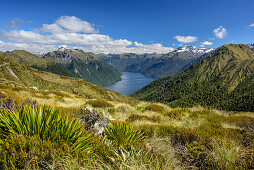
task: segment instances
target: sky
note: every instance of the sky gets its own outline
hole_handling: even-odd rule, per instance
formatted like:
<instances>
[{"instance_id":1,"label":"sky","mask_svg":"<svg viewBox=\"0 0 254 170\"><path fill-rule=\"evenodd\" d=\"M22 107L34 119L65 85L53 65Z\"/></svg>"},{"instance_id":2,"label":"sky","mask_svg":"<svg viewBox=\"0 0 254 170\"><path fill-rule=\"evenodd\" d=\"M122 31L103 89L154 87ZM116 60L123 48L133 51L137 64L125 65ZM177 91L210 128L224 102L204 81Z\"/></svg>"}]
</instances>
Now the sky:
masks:
<instances>
[{"instance_id":1,"label":"sky","mask_svg":"<svg viewBox=\"0 0 254 170\"><path fill-rule=\"evenodd\" d=\"M10 51L16 49L21 49L35 53L53 51L61 47L73 49L77 48L86 51L97 53L126 53L130 52L137 53L167 53L180 46L191 45L200 48L216 48L224 44L234 43L239 44L245 44L254 43L254 0L60 0L45 0L41 1L29 0L0 0L0 51Z\"/></svg>"}]
</instances>

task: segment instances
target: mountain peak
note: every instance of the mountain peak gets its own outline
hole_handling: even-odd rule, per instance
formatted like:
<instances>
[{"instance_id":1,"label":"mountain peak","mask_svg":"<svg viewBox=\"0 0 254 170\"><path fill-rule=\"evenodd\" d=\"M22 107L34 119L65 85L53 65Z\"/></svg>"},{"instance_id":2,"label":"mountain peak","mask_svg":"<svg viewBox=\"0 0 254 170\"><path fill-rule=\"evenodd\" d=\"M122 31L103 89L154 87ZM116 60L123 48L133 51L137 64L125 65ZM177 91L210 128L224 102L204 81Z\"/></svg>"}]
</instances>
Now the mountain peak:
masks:
<instances>
[{"instance_id":1,"label":"mountain peak","mask_svg":"<svg viewBox=\"0 0 254 170\"><path fill-rule=\"evenodd\" d=\"M173 53L177 53L188 52L195 54L204 54L212 51L215 49L209 48L210 49L202 48L197 48L196 46L192 46L184 45L186 46L176 48L173 52Z\"/></svg>"}]
</instances>

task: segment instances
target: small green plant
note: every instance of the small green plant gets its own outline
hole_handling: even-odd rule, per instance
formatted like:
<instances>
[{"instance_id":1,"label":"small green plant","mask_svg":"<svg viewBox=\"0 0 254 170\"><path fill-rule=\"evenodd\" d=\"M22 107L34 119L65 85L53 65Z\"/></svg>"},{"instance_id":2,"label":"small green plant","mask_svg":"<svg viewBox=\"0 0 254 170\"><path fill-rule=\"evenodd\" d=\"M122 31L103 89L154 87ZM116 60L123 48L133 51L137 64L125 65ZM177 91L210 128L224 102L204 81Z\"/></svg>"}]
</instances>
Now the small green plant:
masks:
<instances>
[{"instance_id":1,"label":"small green plant","mask_svg":"<svg viewBox=\"0 0 254 170\"><path fill-rule=\"evenodd\" d=\"M205 152L205 148L206 150L205 146L196 142L192 142L194 143L188 144L187 148L189 153L190 152L192 155L192 156L196 158Z\"/></svg>"},{"instance_id":2,"label":"small green plant","mask_svg":"<svg viewBox=\"0 0 254 170\"><path fill-rule=\"evenodd\" d=\"M213 141L213 148L214 148L211 154L211 155L216 163L220 165L220 167L228 169L231 169L237 167L237 165L241 160L241 156L243 152L243 150L233 142L231 141L226 141L222 139L223 140L217 140Z\"/></svg>"},{"instance_id":3,"label":"small green plant","mask_svg":"<svg viewBox=\"0 0 254 170\"><path fill-rule=\"evenodd\" d=\"M85 103L88 105L90 105L94 107L114 107L112 104L106 101L102 100L89 100Z\"/></svg>"},{"instance_id":4,"label":"small green plant","mask_svg":"<svg viewBox=\"0 0 254 170\"><path fill-rule=\"evenodd\" d=\"M53 108L49 107L37 108L25 107L22 111L15 110L11 111L12 110L6 109L0 110L0 134L1 134L0 138L7 138L11 134L23 135L32 136L38 135L42 140L48 140L59 143L61 142L65 142L69 144L73 152L80 152L87 151L91 150L92 138L89 132L87 132L82 124L80 124L78 119L73 119L66 116L62 116L58 111Z\"/></svg>"},{"instance_id":5,"label":"small green plant","mask_svg":"<svg viewBox=\"0 0 254 170\"><path fill-rule=\"evenodd\" d=\"M146 138L143 133L143 132L140 131L135 129L132 126L125 123L112 123L110 127L111 128L106 128L106 134L109 140L116 146L120 146L127 147L127 148L131 146L137 145L141 143L143 143Z\"/></svg>"},{"instance_id":6,"label":"small green plant","mask_svg":"<svg viewBox=\"0 0 254 170\"><path fill-rule=\"evenodd\" d=\"M111 114L112 116L116 111L117 113L117 109L113 107L109 107L108 109L107 107L107 112Z\"/></svg>"},{"instance_id":7,"label":"small green plant","mask_svg":"<svg viewBox=\"0 0 254 170\"><path fill-rule=\"evenodd\" d=\"M141 112L145 112L146 111L146 107L143 106L139 106L138 105L137 110Z\"/></svg>"}]
</instances>

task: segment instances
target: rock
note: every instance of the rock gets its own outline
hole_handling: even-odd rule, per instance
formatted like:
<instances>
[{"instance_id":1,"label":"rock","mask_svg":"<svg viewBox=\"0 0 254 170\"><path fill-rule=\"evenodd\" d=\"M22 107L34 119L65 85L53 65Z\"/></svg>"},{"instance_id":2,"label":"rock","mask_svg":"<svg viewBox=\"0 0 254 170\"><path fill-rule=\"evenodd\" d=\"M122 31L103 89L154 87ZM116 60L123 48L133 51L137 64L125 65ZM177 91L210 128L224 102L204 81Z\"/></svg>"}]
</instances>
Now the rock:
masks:
<instances>
[{"instance_id":1,"label":"rock","mask_svg":"<svg viewBox=\"0 0 254 170\"><path fill-rule=\"evenodd\" d=\"M105 130L105 128L109 128L110 126L110 121L106 119L103 115L98 113L90 108L82 108L80 109L81 115L82 116L78 116L78 117L83 124L84 124L86 129L90 131L95 132L95 134L99 135L104 136Z\"/></svg>"},{"instance_id":2,"label":"rock","mask_svg":"<svg viewBox=\"0 0 254 170\"><path fill-rule=\"evenodd\" d=\"M32 89L36 91L38 90L38 88L33 86Z\"/></svg>"}]
</instances>

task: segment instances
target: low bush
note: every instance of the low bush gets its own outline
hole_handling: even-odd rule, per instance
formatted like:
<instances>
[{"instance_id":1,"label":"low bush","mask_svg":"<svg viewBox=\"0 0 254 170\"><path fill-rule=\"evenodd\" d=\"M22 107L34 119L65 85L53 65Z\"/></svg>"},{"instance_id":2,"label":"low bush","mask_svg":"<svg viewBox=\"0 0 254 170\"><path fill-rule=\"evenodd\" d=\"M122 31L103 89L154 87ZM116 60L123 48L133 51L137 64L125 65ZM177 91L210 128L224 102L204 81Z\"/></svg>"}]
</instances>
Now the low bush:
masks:
<instances>
[{"instance_id":1,"label":"low bush","mask_svg":"<svg viewBox=\"0 0 254 170\"><path fill-rule=\"evenodd\" d=\"M112 104L106 101L102 100L89 100L85 103L88 105L90 105L94 107L114 107Z\"/></svg>"},{"instance_id":2,"label":"low bush","mask_svg":"<svg viewBox=\"0 0 254 170\"><path fill-rule=\"evenodd\" d=\"M162 119L158 116L154 116L156 115L149 117L150 116L135 114L131 114L126 121L128 122L143 121L141 120L145 121L145 120L159 123L161 120Z\"/></svg>"},{"instance_id":3,"label":"low bush","mask_svg":"<svg viewBox=\"0 0 254 170\"><path fill-rule=\"evenodd\" d=\"M163 113L165 110L163 107L157 104L151 104L147 106L146 109L147 110L148 110L159 113Z\"/></svg>"}]
</instances>

